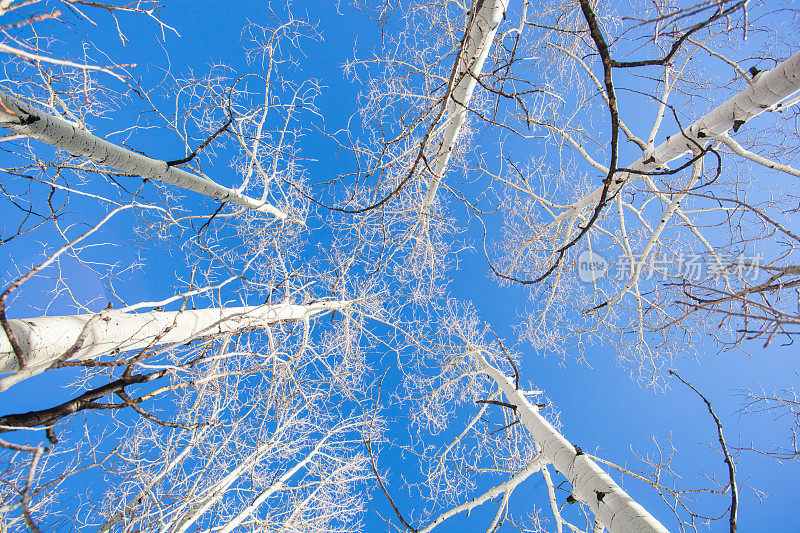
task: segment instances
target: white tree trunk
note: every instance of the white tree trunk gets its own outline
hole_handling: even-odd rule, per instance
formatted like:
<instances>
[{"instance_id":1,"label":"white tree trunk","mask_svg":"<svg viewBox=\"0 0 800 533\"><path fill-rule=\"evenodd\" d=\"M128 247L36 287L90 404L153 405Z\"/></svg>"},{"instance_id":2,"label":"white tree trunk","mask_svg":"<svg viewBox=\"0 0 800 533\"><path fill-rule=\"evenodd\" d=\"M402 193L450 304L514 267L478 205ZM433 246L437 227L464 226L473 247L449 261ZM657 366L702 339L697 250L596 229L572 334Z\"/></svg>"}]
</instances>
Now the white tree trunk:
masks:
<instances>
[{"instance_id":1,"label":"white tree trunk","mask_svg":"<svg viewBox=\"0 0 800 533\"><path fill-rule=\"evenodd\" d=\"M488 363L480 351L473 351L475 356L484 372L496 382L510 404L516 406L516 413L522 423L530 432L534 440L540 447L540 453L568 479L572 486L572 497L586 503L603 526L612 533L656 532L667 533L667 529L613 481L609 475L585 454L581 453L565 438L538 412L538 408L530 404L522 391L516 389L512 380Z\"/></svg>"},{"instance_id":2,"label":"white tree trunk","mask_svg":"<svg viewBox=\"0 0 800 533\"><path fill-rule=\"evenodd\" d=\"M126 173L175 185L223 202L228 202L247 208L270 214L280 219L287 219L287 214L268 203L251 198L236 191L222 186L206 178L197 176L174 166L170 167L163 161L150 158L106 141L78 127L67 121L40 111L1 91L0 93L0 125L16 133L25 135L65 151L73 155L84 157L98 164L107 166Z\"/></svg>"},{"instance_id":3,"label":"white tree trunk","mask_svg":"<svg viewBox=\"0 0 800 533\"><path fill-rule=\"evenodd\" d=\"M422 213L427 214L434 200L437 190L446 170L459 134L467 116L469 104L485 61L488 56L491 46L500 23L503 19L508 6L508 0L474 0L473 9L478 8L474 20L469 29L469 34L462 54L456 58L456 63L463 63L464 67L457 70L458 82L451 92L447 104L445 128L441 145L433 160L432 166L433 175L430 180L426 194L423 200Z\"/></svg>"},{"instance_id":4,"label":"white tree trunk","mask_svg":"<svg viewBox=\"0 0 800 533\"><path fill-rule=\"evenodd\" d=\"M229 333L243 328L263 328L275 323L304 320L317 313L341 308L347 304L343 302L319 302L309 305L285 304L176 311L153 311L141 314L104 311L99 313L26 319L10 319L8 323L22 351L27 366L19 372L13 348L5 334L0 337L0 373L17 372L0 380L0 392L26 378L44 371L59 359L82 360L159 345L187 343L200 336Z\"/></svg>"},{"instance_id":5,"label":"white tree trunk","mask_svg":"<svg viewBox=\"0 0 800 533\"><path fill-rule=\"evenodd\" d=\"M784 101L800 90L800 52L797 52L772 70L759 73L750 86L696 121L683 131L671 136L664 142L645 154L627 168L642 172L650 172L663 167L670 162L697 148L706 146L720 137L723 142L728 131L761 114L765 111L778 109ZM575 203L572 208L559 215L554 222L573 216L582 210L597 204L601 198L603 187L599 187ZM617 173L610 187L606 197L613 197L628 181L637 177L636 173Z\"/></svg>"}]
</instances>

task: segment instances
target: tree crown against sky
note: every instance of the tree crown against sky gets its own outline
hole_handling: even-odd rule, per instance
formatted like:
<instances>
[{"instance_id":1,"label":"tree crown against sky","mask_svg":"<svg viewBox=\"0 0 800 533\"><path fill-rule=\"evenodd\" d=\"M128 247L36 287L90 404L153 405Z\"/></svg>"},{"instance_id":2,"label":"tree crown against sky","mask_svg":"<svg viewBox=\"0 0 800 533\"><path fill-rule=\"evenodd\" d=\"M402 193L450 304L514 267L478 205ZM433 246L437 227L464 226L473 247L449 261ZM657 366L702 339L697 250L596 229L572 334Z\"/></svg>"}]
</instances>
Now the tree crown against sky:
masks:
<instances>
[{"instance_id":1,"label":"tree crown against sky","mask_svg":"<svg viewBox=\"0 0 800 533\"><path fill-rule=\"evenodd\" d=\"M792 5L727 1L679 4L495 1L273 5L101 4L76 1L1 3L5 75L1 85L4 282L0 429L4 452L0 513L5 528L186 531L195 528L325 531L375 529L639 530L638 507L671 530L764 526L786 528L797 458L796 367L791 348L800 321L796 240L798 24Z\"/></svg>"}]
</instances>

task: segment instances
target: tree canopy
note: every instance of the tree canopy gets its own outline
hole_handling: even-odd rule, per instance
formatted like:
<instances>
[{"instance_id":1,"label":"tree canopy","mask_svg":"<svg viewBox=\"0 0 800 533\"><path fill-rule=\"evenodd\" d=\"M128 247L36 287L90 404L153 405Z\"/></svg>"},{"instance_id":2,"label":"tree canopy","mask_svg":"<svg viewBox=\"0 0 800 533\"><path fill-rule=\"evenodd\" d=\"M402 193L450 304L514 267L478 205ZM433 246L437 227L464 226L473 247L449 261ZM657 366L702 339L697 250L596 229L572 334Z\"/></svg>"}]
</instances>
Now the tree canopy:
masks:
<instances>
[{"instance_id":1,"label":"tree canopy","mask_svg":"<svg viewBox=\"0 0 800 533\"><path fill-rule=\"evenodd\" d=\"M800 13L791 2L614 2L527 0L188 3L7 0L0 2L3 72L0 84L0 274L4 283L0 297L0 531L372 531L653 531L787 529L799 472L796 337L800 332L800 264L797 257L800 162Z\"/></svg>"}]
</instances>

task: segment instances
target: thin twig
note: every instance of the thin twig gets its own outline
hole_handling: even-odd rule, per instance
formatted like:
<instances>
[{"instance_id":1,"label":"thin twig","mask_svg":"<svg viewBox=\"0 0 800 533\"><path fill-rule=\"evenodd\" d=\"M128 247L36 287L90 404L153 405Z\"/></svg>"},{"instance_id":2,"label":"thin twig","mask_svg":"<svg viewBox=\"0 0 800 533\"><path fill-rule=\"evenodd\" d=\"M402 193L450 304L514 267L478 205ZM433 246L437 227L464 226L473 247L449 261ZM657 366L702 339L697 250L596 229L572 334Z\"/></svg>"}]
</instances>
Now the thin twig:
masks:
<instances>
[{"instance_id":1,"label":"thin twig","mask_svg":"<svg viewBox=\"0 0 800 533\"><path fill-rule=\"evenodd\" d=\"M729 476L729 480L731 488L731 500L729 524L730 524L730 533L736 533L737 529L738 501L738 489L735 477L735 465L732 457L729 452L722 430L722 424L712 408L710 401L692 385L681 377L675 370L669 370L669 373L674 376L691 389L703 400L706 405L709 412L713 418L717 427L718 437L725 459L723 460L728 466Z\"/></svg>"}]
</instances>

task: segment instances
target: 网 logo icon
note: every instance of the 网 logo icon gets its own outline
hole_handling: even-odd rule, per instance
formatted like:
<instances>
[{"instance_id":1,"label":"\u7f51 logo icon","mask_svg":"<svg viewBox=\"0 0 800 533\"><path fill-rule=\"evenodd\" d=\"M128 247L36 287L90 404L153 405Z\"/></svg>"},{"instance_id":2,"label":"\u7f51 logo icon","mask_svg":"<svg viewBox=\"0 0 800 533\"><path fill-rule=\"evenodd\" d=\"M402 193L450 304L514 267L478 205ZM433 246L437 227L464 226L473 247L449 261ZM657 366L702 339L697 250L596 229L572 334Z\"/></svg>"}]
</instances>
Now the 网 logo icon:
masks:
<instances>
[{"instance_id":1,"label":"\u7f51 logo icon","mask_svg":"<svg viewBox=\"0 0 800 533\"><path fill-rule=\"evenodd\" d=\"M595 252L585 250L579 254L576 262L578 277L582 282L589 283L603 278L607 274L609 263L604 257Z\"/></svg>"}]
</instances>

